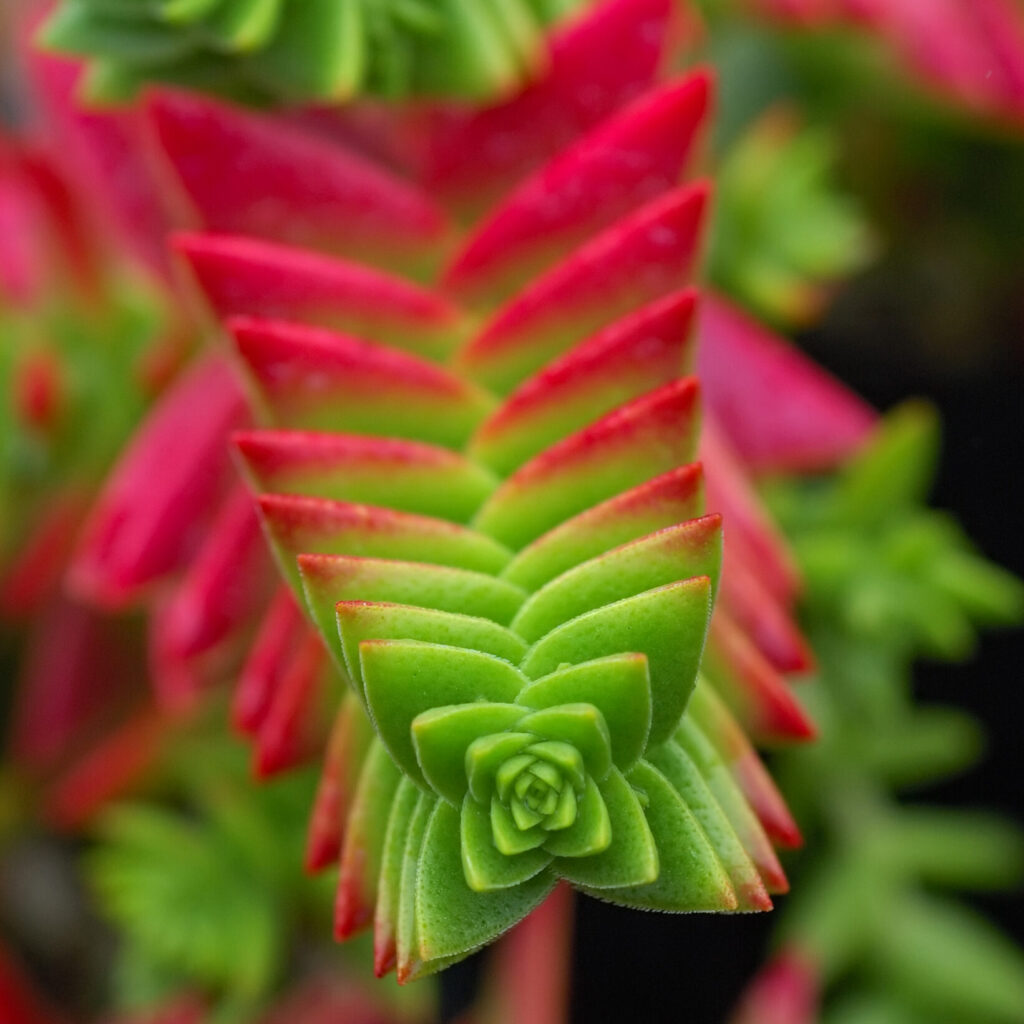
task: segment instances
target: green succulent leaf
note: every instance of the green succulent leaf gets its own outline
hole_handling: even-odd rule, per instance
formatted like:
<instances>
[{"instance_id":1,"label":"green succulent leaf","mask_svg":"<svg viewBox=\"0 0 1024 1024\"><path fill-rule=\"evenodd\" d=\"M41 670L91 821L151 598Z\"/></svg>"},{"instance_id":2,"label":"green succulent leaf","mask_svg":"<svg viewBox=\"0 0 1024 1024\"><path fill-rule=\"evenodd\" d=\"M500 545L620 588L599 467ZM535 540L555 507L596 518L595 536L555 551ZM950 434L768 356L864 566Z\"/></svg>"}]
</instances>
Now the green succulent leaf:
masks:
<instances>
[{"instance_id":1,"label":"green succulent leaf","mask_svg":"<svg viewBox=\"0 0 1024 1024\"><path fill-rule=\"evenodd\" d=\"M919 505L925 500L935 472L939 446L939 423L934 409L922 402L905 404L887 417L884 427L870 445L842 471L836 495L837 508L861 521L867 516L877 523L898 510Z\"/></svg>"},{"instance_id":2,"label":"green succulent leaf","mask_svg":"<svg viewBox=\"0 0 1024 1024\"><path fill-rule=\"evenodd\" d=\"M646 884L597 891L602 897L630 907L681 912L692 911L721 911L736 910L738 903L734 887L704 832L678 793L664 775L646 761L642 761L626 776L630 786L643 794L646 801L645 815L658 852L660 870L656 879Z\"/></svg>"},{"instance_id":3,"label":"green succulent leaf","mask_svg":"<svg viewBox=\"0 0 1024 1024\"><path fill-rule=\"evenodd\" d=\"M543 837L546 850L560 858L590 858L607 850L613 839L610 815L601 789L593 779L588 776L583 794L579 798L575 819L569 827L556 829Z\"/></svg>"},{"instance_id":4,"label":"green succulent leaf","mask_svg":"<svg viewBox=\"0 0 1024 1024\"><path fill-rule=\"evenodd\" d=\"M221 0L216 10L206 23L213 45L228 52L247 52L263 48L273 37L280 24L284 0Z\"/></svg>"},{"instance_id":5,"label":"green succulent leaf","mask_svg":"<svg viewBox=\"0 0 1024 1024\"><path fill-rule=\"evenodd\" d=\"M426 961L465 954L490 942L515 924L541 902L554 886L556 878L544 870L520 884L509 888L477 892L468 885L463 867L460 810L441 800L434 809L425 836L417 878L416 915L420 956Z\"/></svg>"},{"instance_id":6,"label":"green succulent leaf","mask_svg":"<svg viewBox=\"0 0 1024 1024\"><path fill-rule=\"evenodd\" d=\"M758 871L720 804L697 768L681 747L670 741L651 753L649 762L662 773L680 796L707 837L723 867L727 872L738 897L745 903L755 896L764 894L764 884Z\"/></svg>"},{"instance_id":7,"label":"green succulent leaf","mask_svg":"<svg viewBox=\"0 0 1024 1024\"><path fill-rule=\"evenodd\" d=\"M466 751L466 769L470 791L476 800L482 804L489 806L496 787L496 775L501 766L508 760L519 755L537 739L532 734L523 732L507 732L477 739Z\"/></svg>"},{"instance_id":8,"label":"green succulent leaf","mask_svg":"<svg viewBox=\"0 0 1024 1024\"><path fill-rule=\"evenodd\" d=\"M404 772L423 786L427 784L419 765L413 741L412 724L416 716L438 706L486 701L512 703L526 681L513 665L480 652L414 641L370 640L360 645L360 657L368 704L381 739Z\"/></svg>"},{"instance_id":9,"label":"green succulent leaf","mask_svg":"<svg viewBox=\"0 0 1024 1024\"><path fill-rule=\"evenodd\" d=\"M399 902L397 918L396 952L399 968L406 978L412 971L417 973L420 960L416 932L416 881L419 868L419 860L431 814L439 801L430 794L420 792L407 830L400 869L400 879Z\"/></svg>"},{"instance_id":10,"label":"green succulent leaf","mask_svg":"<svg viewBox=\"0 0 1024 1024\"><path fill-rule=\"evenodd\" d=\"M668 585L628 598L584 614L556 628L533 646L522 663L523 673L534 679L554 672L563 664L584 662L630 650L645 654L649 664L652 701L652 721L649 741L652 745L669 737L677 725L692 691L701 656L711 610L711 584L706 577Z\"/></svg>"},{"instance_id":11,"label":"green succulent leaf","mask_svg":"<svg viewBox=\"0 0 1024 1024\"><path fill-rule=\"evenodd\" d=\"M585 854L573 853L569 841L571 829L554 834L546 845L547 849L560 855L554 866L555 872L579 887L599 889L639 886L654 882L659 874L659 856L657 846L638 797L621 773L615 768L599 787L602 804L606 811L609 835L605 849L596 848ZM587 820L587 807L582 807L578 821Z\"/></svg>"},{"instance_id":12,"label":"green succulent leaf","mask_svg":"<svg viewBox=\"0 0 1024 1024\"><path fill-rule=\"evenodd\" d=\"M646 748L651 722L651 706L650 683L647 659L643 654L620 654L575 665L569 665L530 683L518 694L517 703L537 710L560 705L585 702L593 705L600 711L608 727L613 762L622 770L628 770L642 755Z\"/></svg>"},{"instance_id":13,"label":"green succulent leaf","mask_svg":"<svg viewBox=\"0 0 1024 1024\"><path fill-rule=\"evenodd\" d=\"M607 725L601 712L592 704L581 703L559 706L533 712L520 720L516 729L542 738L562 742L580 752L589 774L599 781L606 776L612 765L610 739Z\"/></svg>"},{"instance_id":14,"label":"green succulent leaf","mask_svg":"<svg viewBox=\"0 0 1024 1024\"><path fill-rule=\"evenodd\" d=\"M473 891L481 892L515 886L532 878L550 864L553 855L537 846L528 847L519 852L510 854L499 851L495 843L492 810L478 802L468 793L463 802L461 813L461 835L462 867L467 883ZM508 831L515 837L519 830L513 827Z\"/></svg>"},{"instance_id":15,"label":"green succulent leaf","mask_svg":"<svg viewBox=\"0 0 1024 1024\"><path fill-rule=\"evenodd\" d=\"M480 702L471 704L434 708L417 716L412 723L413 740L418 760L427 781L438 794L453 804L461 805L469 786L466 764L468 748L478 739L511 729L523 716L523 709L518 705Z\"/></svg>"},{"instance_id":16,"label":"green succulent leaf","mask_svg":"<svg viewBox=\"0 0 1024 1024\"><path fill-rule=\"evenodd\" d=\"M513 632L486 618L409 605L363 601L339 603L336 608L337 630L346 669L362 690L362 675L358 648L364 640L389 639L399 637L480 651L518 665L527 647Z\"/></svg>"},{"instance_id":17,"label":"green succulent leaf","mask_svg":"<svg viewBox=\"0 0 1024 1024\"><path fill-rule=\"evenodd\" d=\"M513 621L512 628L528 642L535 642L562 623L569 619L620 600L680 581L700 577L710 577L714 591L721 565L721 533L719 524L709 531L705 527L706 520L694 520L651 534L570 569L540 589L526 601Z\"/></svg>"},{"instance_id":18,"label":"green succulent leaf","mask_svg":"<svg viewBox=\"0 0 1024 1024\"><path fill-rule=\"evenodd\" d=\"M428 797L408 777L402 776L390 807L380 866L375 915L375 939L378 946L396 942L399 917L402 899L402 884L407 844L412 824L421 800Z\"/></svg>"},{"instance_id":19,"label":"green succulent leaf","mask_svg":"<svg viewBox=\"0 0 1024 1024\"><path fill-rule=\"evenodd\" d=\"M490 819L492 830L492 844L500 854L512 857L537 848L544 843L546 836L544 829L540 825L541 815L531 816L532 820L525 822L515 816L509 805L511 801L505 801L496 795L492 797L490 808Z\"/></svg>"},{"instance_id":20,"label":"green succulent leaf","mask_svg":"<svg viewBox=\"0 0 1024 1024\"><path fill-rule=\"evenodd\" d=\"M358 780L352 806L347 820L342 855L342 882L339 886L339 896L344 902L344 912L341 916L342 930L346 934L361 925L378 898L378 886L386 842L390 814L402 776L383 744L375 738L370 747Z\"/></svg>"}]
</instances>

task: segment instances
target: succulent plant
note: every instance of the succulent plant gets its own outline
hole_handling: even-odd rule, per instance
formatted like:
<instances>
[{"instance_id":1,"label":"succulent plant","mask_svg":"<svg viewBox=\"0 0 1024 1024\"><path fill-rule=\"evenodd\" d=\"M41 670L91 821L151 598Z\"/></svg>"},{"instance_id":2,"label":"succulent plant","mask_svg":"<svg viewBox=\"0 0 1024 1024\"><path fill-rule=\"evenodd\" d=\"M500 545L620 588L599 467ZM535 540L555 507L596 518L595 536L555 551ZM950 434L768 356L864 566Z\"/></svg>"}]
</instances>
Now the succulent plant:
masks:
<instances>
[{"instance_id":1,"label":"succulent plant","mask_svg":"<svg viewBox=\"0 0 1024 1024\"><path fill-rule=\"evenodd\" d=\"M66 596L53 602L30 643L11 750L46 786L39 801L48 824L77 827L171 750L194 762L180 807L123 806L106 815L90 864L102 900L129 938L118 985L147 1003L170 997L159 1020L258 1019L286 962L297 894L326 896L291 876L312 774L249 793L240 761L185 742L188 724L224 711L217 684L238 677L232 713L262 776L324 758L305 841L308 870L339 866L334 931L344 939L373 923L375 970L410 981L450 965L531 914L498 954L499 970L533 978L545 957L544 1010L557 1015L570 886L623 907L680 912L767 910L788 884L773 847L800 844L794 819L751 744L790 744L817 732L786 678L817 667L793 611L805 587L821 676L873 712L867 729L846 708L838 746L834 693L807 697L827 739L820 752L779 758L791 793L847 841L802 895L782 949L745 1004L746 1021L811 1021L821 990L853 965L896 980L838 1006L835 1020L911 1019L948 1005L1010 1021L1021 990L1017 960L968 918L909 884L1006 875L1017 838L987 821L902 814L842 777L919 775L964 756L963 721L920 721L882 692L917 647L948 657L969 649L971 620L1019 613L1020 590L974 555L949 522L916 509L929 432L910 416L828 482L770 491L791 536L782 536L755 489L755 474L830 470L859 450L876 425L875 413L725 297L696 288L710 187L685 182L699 166L713 79L703 70L682 74L673 0L607 0L576 17L574 0L343 0L65 0L45 30L52 45L93 55L83 84L93 98L124 99L153 79L255 102L421 97L415 108L377 104L259 114L158 88L138 108L85 112L71 98L77 71L52 59L37 62L68 162L176 307L191 288L228 349L195 358L182 345L146 379L147 398L173 376L78 531L82 505L61 506L5 582L16 604L45 556L51 588L76 537ZM821 184L825 147L774 124L749 136L725 162L715 283L785 320L811 312L821 279L850 269L865 235ZM942 33L917 40L916 4L786 0L775 13L818 23L841 11L888 35L963 101L1018 116L1013 21L999 40L1000 0L940 6ZM7 321L34 331L40 320L21 314L40 294L37 194L0 164L0 283ZM108 670L103 613L144 610L155 696L105 687L102 709L87 699L107 673L133 682L141 668ZM58 368L80 367L63 357L16 365L12 393L20 428L51 430ZM375 1014L341 985L301 982L265 1020ZM0 949L0 983L23 1016L44 1018ZM90 748L93 711L124 719ZM998 57L996 81L976 87L977 69ZM903 914L898 927L879 928L887 899ZM132 390L103 411L140 412ZM307 975L305 935L288 971ZM68 263L88 295L90 264ZM982 854L956 833L979 830Z\"/></svg>"},{"instance_id":2,"label":"succulent plant","mask_svg":"<svg viewBox=\"0 0 1024 1024\"><path fill-rule=\"evenodd\" d=\"M658 88L528 179L451 260L450 283L461 291L513 296L444 369L420 331L402 348L366 343L336 330L237 316L228 325L261 407L277 427L238 434L236 444L278 559L351 690L343 704L334 790L348 790L347 831L324 848L341 847L338 930L346 935L374 913L378 971L397 963L401 980L431 972L489 941L538 904L559 878L626 906L682 911L766 908L767 890L785 885L769 842L702 722L680 719L692 697L718 575L719 518L701 517L695 451L697 385L679 374L694 298L682 285L693 261L704 193L699 186L670 187L703 104L701 76ZM324 277L354 276L344 265L242 240L190 236L179 245L215 306L220 281L234 280L234 303L259 280L296 278L309 268ZM604 193L602 145L614 138L617 165L628 137L661 111L676 126L672 146L651 165L645 141L615 178L616 192ZM655 180L666 191L620 217L633 187ZM700 705L723 712L710 682L702 682ZM377 292L408 294L409 285L375 279ZM519 282L541 261L547 268L521 291ZM345 803L315 820L337 823ZM344 300L335 304L335 329L347 314ZM665 355L636 359L637 344ZM563 188L572 206L550 204ZM374 733L359 724L363 703Z\"/></svg>"},{"instance_id":3,"label":"succulent plant","mask_svg":"<svg viewBox=\"0 0 1024 1024\"><path fill-rule=\"evenodd\" d=\"M165 397L93 510L72 571L77 591L112 606L139 600L155 581L189 567L177 588L192 634L167 617L154 633L165 696L173 702L202 693L203 661L219 675L258 625L235 699L236 722L256 737L260 769L269 773L307 756L340 699L311 823L309 865L341 863L336 928L344 937L375 919L377 970L397 965L402 980L432 972L491 940L537 905L560 879L627 906L679 911L765 909L786 883L770 840L793 844L799 835L734 715L762 739L801 739L813 734L782 673L807 667L807 653L786 614L796 582L724 436L706 441L708 487L735 525L735 562L748 584L724 593L704 678L697 679L722 557L720 517L703 515L696 380L686 375L697 295L687 283L696 262L708 187L677 184L705 117L710 81L705 71L654 84L668 0L612 0L553 40L550 76L503 106L436 127L419 173L446 193L463 172L445 156L459 148L483 153L528 110L546 129L517 159L523 181L470 230L460 230L426 192L321 135L179 93L156 94L145 112L179 198L205 230L178 235L174 245L213 312L224 320L247 385L239 390L220 356L197 365ZM230 432L288 589L266 606L254 518L224 472ZM603 72L601 91L573 70L583 55L613 35L624 59ZM227 187L220 170L225 144L250 173ZM510 169L483 161L476 194L487 195ZM191 452L166 473L167 443ZM242 394L250 397L260 430L248 427ZM165 656L167 638L197 637ZM442 281L431 289L399 273ZM201 539L191 523L216 523Z\"/></svg>"},{"instance_id":4,"label":"succulent plant","mask_svg":"<svg viewBox=\"0 0 1024 1024\"><path fill-rule=\"evenodd\" d=\"M691 363L698 296L686 284L697 257L707 187L677 184L705 117L710 81L703 71L655 85L671 5L665 0L612 0L554 38L549 76L501 106L434 122L416 173L463 215L517 174L522 181L467 231L423 191L323 133L173 92L152 96L141 132L122 114L123 139L155 139L170 203L149 224L184 208L204 230L178 234L173 245L214 314L224 320L247 381L241 389L221 356L204 358L169 389L120 463L86 524L70 578L77 593L110 608L144 601L162 580L151 629L158 694L181 709L238 663L255 629L235 700L235 722L256 738L258 768L268 774L305 758L327 739L324 773L310 822L310 867L341 863L336 930L347 936L375 918L377 967L407 978L435 970L502 932L541 900L559 878L628 906L664 909L765 909L786 883L771 843L794 844L799 834L741 728L777 743L813 734L783 675L811 663L788 609L798 586L787 555L752 494L743 461L828 462L858 443L874 417L859 402L717 298L700 313L704 364L720 381L709 398L721 420L701 441L710 497L731 524L730 570L712 622L721 553L720 518L704 515L697 452L698 382L681 375ZM225 460L230 432L289 588L270 595L256 518ZM544 128L508 161L487 158L525 115ZM608 38L617 39L623 60L582 81L577 67ZM94 115L86 138L104 154L109 143L108 115ZM250 173L227 188L220 169L228 150ZM786 407L742 398L771 378ZM465 203L465 151L483 156ZM812 446L792 417L804 414L817 423ZM341 697L329 739L321 726ZM710 621L709 654L697 676Z\"/></svg>"},{"instance_id":5,"label":"succulent plant","mask_svg":"<svg viewBox=\"0 0 1024 1024\"><path fill-rule=\"evenodd\" d=\"M394 98L449 95L479 99L505 95L541 69L546 53L546 25L581 6L581 0L348 0L150 0L122 3L105 0L62 0L43 32L43 41L52 48L91 58L84 88L92 99L121 100L132 96L144 82L155 81L222 92L255 101L286 100L337 102L365 93Z\"/></svg>"}]
</instances>

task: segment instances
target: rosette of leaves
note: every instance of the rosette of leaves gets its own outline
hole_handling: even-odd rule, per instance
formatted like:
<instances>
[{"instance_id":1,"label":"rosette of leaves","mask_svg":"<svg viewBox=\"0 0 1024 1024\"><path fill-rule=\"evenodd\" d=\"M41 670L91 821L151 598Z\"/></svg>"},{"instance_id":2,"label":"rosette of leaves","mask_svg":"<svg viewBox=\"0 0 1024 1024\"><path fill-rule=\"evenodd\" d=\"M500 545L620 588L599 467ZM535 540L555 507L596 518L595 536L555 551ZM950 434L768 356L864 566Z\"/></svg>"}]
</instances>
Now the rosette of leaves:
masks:
<instances>
[{"instance_id":1,"label":"rosette of leaves","mask_svg":"<svg viewBox=\"0 0 1024 1024\"><path fill-rule=\"evenodd\" d=\"M44 28L43 40L50 48L90 58L84 88L90 98L108 101L129 99L145 82L158 81L229 94L258 102L282 101L342 102L362 93L400 99L411 95L490 98L506 93L538 71L545 59L545 31L550 22L582 5L579 0L205 0L63 0Z\"/></svg>"}]
</instances>

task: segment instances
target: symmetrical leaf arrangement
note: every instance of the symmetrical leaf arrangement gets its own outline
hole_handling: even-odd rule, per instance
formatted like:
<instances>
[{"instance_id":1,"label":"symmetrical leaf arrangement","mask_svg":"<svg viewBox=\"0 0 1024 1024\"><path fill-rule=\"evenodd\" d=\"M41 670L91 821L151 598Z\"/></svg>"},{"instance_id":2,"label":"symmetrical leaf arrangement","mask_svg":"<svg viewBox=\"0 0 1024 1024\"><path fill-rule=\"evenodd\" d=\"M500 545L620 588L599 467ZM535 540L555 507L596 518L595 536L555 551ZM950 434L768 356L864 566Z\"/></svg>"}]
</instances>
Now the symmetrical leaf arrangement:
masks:
<instances>
[{"instance_id":1,"label":"symmetrical leaf arrangement","mask_svg":"<svg viewBox=\"0 0 1024 1024\"><path fill-rule=\"evenodd\" d=\"M734 715L763 737L800 739L811 732L778 671L806 659L783 612L793 577L747 501L723 440L710 437L709 485L720 507L737 511L730 535L739 586L724 589L703 678L698 675L721 564L721 521L702 512L702 470L695 462L699 387L685 369L697 295L687 284L697 258L708 188L677 184L705 115L709 78L702 71L655 87L553 155L474 228L453 254L446 218L424 193L358 158L274 123L181 95L155 97L148 112L165 158L207 233L181 235L176 244L202 294L226 324L261 418L274 426L236 434L236 449L284 575L321 635L310 635L287 591L270 606L235 703L238 722L266 743L268 724L279 740L322 718L332 679L346 679L311 826L310 866L340 861L336 932L344 937L374 919L378 971L397 965L402 980L430 973L490 941L537 905L560 879L625 906L677 911L766 909L786 883L768 837L792 844L797 831ZM156 417L157 434L200 414L211 443L245 420L222 367L213 362L193 370L181 416ZM98 559L115 557L125 541L118 505L139 482L132 456L115 478L84 548ZM573 30L585 41L599 27L667 5L616 1ZM423 271L447 254L442 293L429 291L379 265ZM219 545L210 558L219 564L251 546L243 504L224 506L243 547ZM210 604L203 582L225 573L204 564L191 574L193 607ZM220 146L245 173L225 182ZM188 501L208 501L214 463ZM752 614L752 592L779 614ZM292 247L296 242L335 250L331 256ZM166 495L184 483L171 473Z\"/></svg>"},{"instance_id":2,"label":"symmetrical leaf arrangement","mask_svg":"<svg viewBox=\"0 0 1024 1024\"><path fill-rule=\"evenodd\" d=\"M195 762L186 817L129 806L110 814L92 870L104 903L129 937L120 986L144 1000L197 983L249 1016L270 991L298 893L289 869L308 774L248 800L238 767L165 742L168 706L189 706L206 684L233 675L254 636L233 709L265 775L327 749L306 850L310 870L340 864L335 931L343 938L374 922L377 970L408 980L442 968L511 926L561 880L628 907L680 910L764 910L787 884L770 844L799 841L793 822L747 739L796 740L812 732L782 674L810 667L791 613L797 577L747 483L746 471L827 469L862 443L874 415L718 296L687 287L699 245L707 189L678 185L705 114L709 82L703 73L652 86L668 55L670 0L613 0L558 28L542 51L540 29L578 4L527 0L66 0L49 29L52 43L96 55L85 84L95 97L122 98L151 77L256 101L423 94L516 95L492 108L300 110L260 119L178 94L157 95L146 111L88 112L67 105L71 67L50 67L59 113L83 134L92 181L171 293L165 229L187 213L193 232L176 237L177 256L230 339L246 388L224 357L207 358L175 382L130 448L91 517L70 579L79 596L111 608L145 602L161 714L146 706L68 772L63 762L98 680L141 678L142 668L107 670L99 612L63 601L38 623L13 744L22 766L57 777L38 803L50 823L77 826L171 746ZM905 663L917 646L953 656L971 639L970 619L1019 615L1020 589L975 558L945 523L915 514L926 439L909 416L828 486L805 482L780 499L812 597L810 624L825 683L811 699L826 742L780 762L803 819L835 843L828 869L803 889L777 959L750 1000L751 1021L812 1019L815 985L844 982L834 1020L1015 1019L1022 993L1019 957L918 884L1006 881L1020 855L1018 838L991 822L900 811L873 784L920 778L964 757L973 735L958 717L908 714ZM824 149L765 126L736 148L725 172L731 218L720 217L715 281L783 318L807 311L807 280L840 272L862 235L819 188ZM897 11L903 45L963 99L1007 112L1020 93L1010 19L1004 47L992 48L1003 0L942 0L939 19L915 22L917 3L763 0L782 15L813 20L855 11L877 30ZM24 181L0 163L1 297L17 306L33 296L36 232L24 229ZM53 430L53 380L32 361L11 392L30 429ZM305 983L268 1021L330 1015L326 991ZM948 42L957 20L977 27L989 52ZM0 1005L19 1002L0 948ZM204 1003L187 997L167 1014L199 1021ZM261 524L290 587L275 589ZM550 919L539 914L508 948L531 942ZM259 509L228 463L228 434ZM691 376L696 321L703 400ZM41 532L70 536L75 510ZM971 94L971 80L995 61L997 73ZM66 548L58 545L46 579L54 585ZM845 983L854 968L870 982L863 993ZM918 46L914 27L945 26ZM62 418L79 451L88 435ZM449 219L484 211L466 231ZM697 463L697 404L706 421ZM129 375L135 362L107 353Z\"/></svg>"},{"instance_id":3,"label":"symmetrical leaf arrangement","mask_svg":"<svg viewBox=\"0 0 1024 1024\"><path fill-rule=\"evenodd\" d=\"M510 91L542 69L547 24L582 5L578 0L278 0L63 0L45 28L44 39L50 47L91 58L84 88L93 99L122 100L131 96L146 82L157 81L224 93L258 102L276 99L337 102L365 93L396 97L451 95L486 99Z\"/></svg>"}]
</instances>

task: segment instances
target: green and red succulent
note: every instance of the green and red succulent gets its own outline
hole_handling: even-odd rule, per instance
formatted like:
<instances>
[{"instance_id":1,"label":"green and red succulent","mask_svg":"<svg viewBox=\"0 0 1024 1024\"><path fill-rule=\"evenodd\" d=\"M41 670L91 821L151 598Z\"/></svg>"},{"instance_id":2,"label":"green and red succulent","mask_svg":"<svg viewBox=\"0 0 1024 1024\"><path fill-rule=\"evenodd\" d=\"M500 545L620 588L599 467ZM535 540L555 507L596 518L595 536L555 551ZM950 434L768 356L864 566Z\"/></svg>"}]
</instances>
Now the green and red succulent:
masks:
<instances>
[{"instance_id":1,"label":"green and red succulent","mask_svg":"<svg viewBox=\"0 0 1024 1024\"><path fill-rule=\"evenodd\" d=\"M137 146L154 144L169 211L188 210L191 230L175 237L174 249L229 339L246 387L240 388L223 356L210 356L173 384L120 464L87 523L70 576L78 592L112 608L153 599L153 662L164 701L185 706L245 658L235 704L236 724L255 737L261 771L281 770L328 740L310 831L309 866L339 865L336 931L343 938L374 921L377 969L409 978L432 972L495 938L539 903L560 878L625 906L677 911L766 909L787 884L771 844L799 842L795 825L743 731L777 742L813 734L784 677L810 663L789 611L798 582L785 550L753 496L740 448L757 438L757 459L829 461L859 442L871 414L775 339L766 340L717 299L699 316L693 286L709 187L681 182L705 122L711 79L703 70L659 82L672 37L670 0L609 0L553 37L548 77L486 111L427 114L424 139L402 178L371 157L405 129L385 119L355 148L314 129L173 92L151 96ZM691 375L694 330L718 342L719 424L699 444L700 385ZM229 434L287 586L270 597L257 521L225 462ZM729 569L712 619L722 554L721 517L703 514L705 474L710 499L730 524ZM793 415L823 410L811 453L792 448ZM520 183L467 228L457 222L512 180ZM587 58L613 40L622 59L595 70ZM763 400L764 372L786 397L786 408ZM539 127L509 150L523 118ZM225 159L248 170L226 179Z\"/></svg>"},{"instance_id":2,"label":"green and red succulent","mask_svg":"<svg viewBox=\"0 0 1024 1024\"><path fill-rule=\"evenodd\" d=\"M699 387L685 372L696 297L686 285L696 260L707 189L677 183L707 105L708 78L700 72L653 88L540 165L451 251L452 227L425 195L287 129L192 98L160 96L151 105L157 133L191 203L219 234L187 234L176 242L201 291L226 323L264 427L236 434L236 448L282 571L317 628L335 671L350 684L330 744L311 835L314 864L340 859L337 931L344 936L375 920L377 969L397 966L402 980L432 972L496 937L539 903L560 878L622 905L675 911L765 909L785 882L763 825L793 839L785 814L773 816L766 776L733 774L737 754L723 739L737 729L711 680L696 681L722 557L719 516L704 516L696 456ZM775 669L750 642L739 670L727 647L712 674L737 680L728 695L747 722L765 734L799 736L811 731ZM342 254L372 215L374 246L388 264L423 269L447 249L443 289L434 292ZM209 138L225 138L268 174L230 191L217 177ZM259 731L281 681L247 672L239 697ZM789 585L784 564L754 513L735 527ZM311 175L275 191L276 211L262 197L299 153ZM312 700L309 677L289 698L292 713ZM724 473L725 502L743 487L742 474ZM352 183L375 203L349 212ZM294 248L296 241L332 251L317 256ZM263 241L237 236L254 222ZM330 227L344 218L353 227L344 237Z\"/></svg>"},{"instance_id":3,"label":"green and red succulent","mask_svg":"<svg viewBox=\"0 0 1024 1024\"><path fill-rule=\"evenodd\" d=\"M675 63L672 0L608 0L562 22L580 3L536 0L301 4L287 0L188 0L144 5L66 0L47 29L51 43L94 55L85 88L114 99L155 78L256 100L455 95L498 98L494 105L251 114L183 93L154 91L141 109L86 113L69 102L75 71L44 60L41 80L73 156L124 237L170 290L181 268L229 347L178 374L125 452L82 530L67 582L78 597L110 610L141 606L149 612L150 664L163 710L193 711L213 684L237 675L234 724L252 736L263 775L325 753L308 834L307 867L339 866L334 930L343 939L373 923L376 969L409 981L441 969L497 937L542 903L561 881L619 906L677 912L766 910L788 884L773 847L799 844L797 827L751 743L805 740L815 731L786 679L813 663L792 611L805 570L813 588L832 572L832 520L875 504L862 493L799 502L809 518L797 564L754 493L752 473L828 469L857 449L874 426L874 413L728 301L695 288L710 187L681 181L698 165L713 80L706 71L660 77ZM121 808L95 865L108 906L151 952L211 988L263 999L285 940L269 835L204 778L195 789L214 794L206 836L168 816ZM801 172L821 169L818 150L756 135L732 162L721 283L786 317L807 307L806 279L845 269L863 235ZM910 615L974 604L994 578L917 521L887 537L880 564L873 536L846 555L854 593L828 594L849 618L864 606L852 568L920 570ZM30 674L18 726L25 759L47 756L47 706L71 695L64 736L82 724L78 699L100 669L97 615L61 605L51 637L85 639ZM50 818L76 825L158 749L166 722L149 708L49 796ZM818 965L783 956L751 1000L749 1013L810 1018ZM18 301L33 293L36 256L28 233L16 229L0 291ZM202 942L175 912L199 883L211 892ZM47 389L27 387L29 412L46 407ZM316 990L280 1013L315 1012ZM164 849L178 842L189 854L168 869ZM0 178L0 215L19 219ZM793 231L759 231L767 212Z\"/></svg>"}]
</instances>

